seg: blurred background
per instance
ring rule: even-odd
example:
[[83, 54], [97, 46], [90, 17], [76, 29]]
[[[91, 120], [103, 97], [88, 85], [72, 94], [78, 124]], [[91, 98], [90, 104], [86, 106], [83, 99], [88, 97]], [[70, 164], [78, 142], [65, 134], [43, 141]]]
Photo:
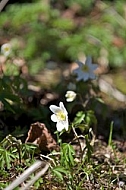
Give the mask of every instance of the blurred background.
[[59, 1], [55, 0], [34, 0], [24, 1], [26, 0], [14, 1], [9, 0], [1, 14], [0, 25], [0, 45], [9, 41], [13, 46], [15, 53], [27, 63], [28, 71], [31, 74], [35, 74], [41, 71], [45, 67], [46, 63], [50, 61], [58, 63], [70, 63], [78, 58], [82, 54], [88, 55], [89, 54], [93, 57], [94, 61], [104, 66], [114, 69], [125, 67], [126, 53], [126, 4], [125, 0], [112, 0], [114, 1], [106, 0], [90, 0], [86, 1], [78, 0], [74, 1], [74, 0]]

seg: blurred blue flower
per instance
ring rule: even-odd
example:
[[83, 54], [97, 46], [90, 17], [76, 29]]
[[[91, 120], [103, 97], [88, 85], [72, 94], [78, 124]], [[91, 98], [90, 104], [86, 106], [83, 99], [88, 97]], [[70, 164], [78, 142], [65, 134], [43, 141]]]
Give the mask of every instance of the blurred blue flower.
[[95, 79], [96, 77], [95, 72], [94, 74], [94, 70], [96, 70], [98, 66], [97, 64], [92, 64], [92, 60], [91, 57], [87, 57], [86, 61], [85, 62], [85, 63], [78, 61], [77, 63], [79, 67], [73, 71], [77, 76], [77, 81], [84, 80], [82, 81], [87, 81], [89, 79]]

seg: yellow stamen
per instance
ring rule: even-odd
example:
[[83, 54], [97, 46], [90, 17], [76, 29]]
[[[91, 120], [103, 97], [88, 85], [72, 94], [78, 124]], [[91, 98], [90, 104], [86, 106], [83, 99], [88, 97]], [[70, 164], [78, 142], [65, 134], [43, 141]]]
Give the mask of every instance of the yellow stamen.
[[66, 119], [66, 115], [61, 111], [58, 111], [60, 112], [56, 112], [58, 113], [56, 114], [58, 119], [62, 121], [64, 121]]
[[84, 72], [88, 72], [89, 71], [89, 67], [86, 65], [85, 64], [82, 68], [82, 69]]
[[7, 47], [3, 50], [8, 51], [11, 49], [8, 47]]

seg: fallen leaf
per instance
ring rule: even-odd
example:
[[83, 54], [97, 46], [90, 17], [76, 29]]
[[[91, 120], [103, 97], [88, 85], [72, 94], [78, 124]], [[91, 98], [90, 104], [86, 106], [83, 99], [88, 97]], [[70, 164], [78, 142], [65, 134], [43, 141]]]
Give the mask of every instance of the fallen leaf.
[[32, 142], [30, 143], [36, 144], [38, 145], [41, 151], [47, 151], [58, 150], [59, 148], [56, 142], [52, 136], [50, 132], [46, 127], [45, 124], [38, 122], [31, 124], [30, 129], [28, 133], [28, 136], [25, 142], [27, 143], [28, 142]]

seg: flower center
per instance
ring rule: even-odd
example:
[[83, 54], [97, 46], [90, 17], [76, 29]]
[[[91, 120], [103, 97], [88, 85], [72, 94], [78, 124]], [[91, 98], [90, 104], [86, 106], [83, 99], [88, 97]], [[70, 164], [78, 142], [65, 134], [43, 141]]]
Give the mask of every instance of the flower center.
[[89, 67], [86, 65], [85, 64], [82, 68], [83, 71], [85, 72], [89, 72]]
[[10, 49], [11, 48], [7, 47], [4, 49], [6, 52], [10, 50]]
[[60, 112], [56, 112], [58, 113], [56, 114], [58, 119], [61, 121], [64, 121], [66, 119], [66, 115], [61, 111], [58, 111]]

